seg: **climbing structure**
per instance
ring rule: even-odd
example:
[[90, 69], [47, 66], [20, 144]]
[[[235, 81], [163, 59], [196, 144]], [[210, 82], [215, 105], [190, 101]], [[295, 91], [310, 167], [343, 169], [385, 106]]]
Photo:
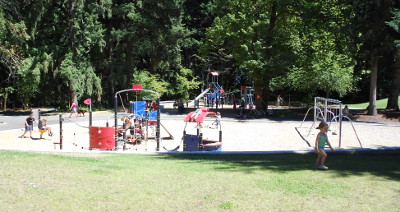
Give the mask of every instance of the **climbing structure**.
[[[201, 108], [187, 114], [184, 120], [186, 124], [183, 133], [183, 151], [220, 151], [222, 148], [222, 130], [220, 120], [221, 117], [219, 113], [208, 111], [208, 108]], [[196, 134], [187, 134], [188, 127], [191, 123], [195, 123]], [[207, 117], [215, 118], [208, 121], [211, 123], [207, 126], [205, 122]], [[216, 135], [215, 131], [218, 131], [217, 137]], [[209, 135], [213, 138], [208, 138]]]
[[206, 97], [204, 101], [205, 101], [204, 104], [208, 106], [214, 106], [214, 103], [217, 108], [218, 108], [218, 106], [221, 102], [221, 98], [224, 93], [224, 89], [219, 85], [218, 81], [219, 73], [215, 71], [209, 71], [207, 77], [207, 88], [193, 100], [189, 105], [193, 105], [198, 108], [199, 106], [199, 100], [204, 97]]

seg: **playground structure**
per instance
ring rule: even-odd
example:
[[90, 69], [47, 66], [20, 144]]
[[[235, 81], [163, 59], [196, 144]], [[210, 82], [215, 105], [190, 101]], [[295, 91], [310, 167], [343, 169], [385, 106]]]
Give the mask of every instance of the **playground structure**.
[[[183, 151], [221, 151], [222, 147], [222, 130], [220, 121], [221, 117], [218, 112], [212, 112], [205, 108], [201, 108], [187, 114], [184, 120], [185, 126], [183, 133]], [[205, 131], [214, 131], [218, 130], [218, 140], [214, 138], [214, 139], [205, 138]], [[189, 123], [196, 123], [196, 134], [187, 134], [187, 128]], [[205, 126], [205, 122], [211, 120], [206, 120], [207, 117], [213, 117], [215, 118], [210, 125]], [[213, 132], [209, 132], [210, 134]]]
[[248, 86], [240, 86], [240, 89], [224, 93], [225, 102], [226, 104], [230, 104], [232, 105], [237, 104], [244, 109], [254, 109], [255, 104], [254, 103], [254, 91], [255, 93], [254, 87]]
[[[151, 90], [143, 89], [141, 85], [135, 84], [131, 89], [127, 89], [116, 92], [114, 98], [114, 127], [110, 127], [107, 120], [107, 127], [90, 126], [89, 130], [90, 138], [90, 145], [89, 149], [99, 149], [116, 150], [121, 145], [125, 151], [127, 148], [127, 144], [136, 144], [136, 150], [138, 144], [144, 142], [146, 143], [146, 151], [147, 149], [147, 142], [149, 138], [155, 139], [157, 143], [156, 151], [158, 151], [160, 146], [160, 125], [169, 133], [164, 126], [161, 125], [160, 120], [160, 97], [158, 93]], [[120, 97], [121, 93], [128, 92], [132, 92], [136, 92], [136, 101], [132, 102], [129, 109], [124, 111], [124, 113], [118, 114], [118, 97]], [[156, 99], [152, 102], [154, 105], [149, 106], [148, 101], [137, 101], [137, 96], [138, 92], [145, 92], [156, 95]], [[154, 110], [150, 112], [150, 107]], [[149, 131], [151, 131], [151, 136], [149, 136]], [[122, 124], [118, 123], [121, 119]], [[122, 99], [121, 102], [123, 104]], [[171, 133], [170, 136], [172, 138]]]
[[241, 91], [241, 96], [242, 106], [244, 106], [244, 109], [254, 109], [254, 88], [249, 86], [241, 86], [240, 93]]
[[299, 128], [295, 127], [296, 130], [303, 140], [311, 147], [311, 144], [303, 137], [305, 137], [299, 130], [303, 125], [310, 111], [313, 110], [313, 122], [307, 133], [306, 138], [310, 135], [312, 129], [316, 126], [316, 122], [321, 121], [328, 123], [329, 129], [333, 135], [339, 135], [339, 147], [341, 147], [342, 141], [342, 122], [344, 119], [350, 122], [361, 148], [363, 148], [362, 145], [352, 121], [348, 116], [343, 115], [343, 106], [341, 101], [339, 100], [320, 97], [314, 97], [314, 106], [309, 108], [306, 113], [304, 118]]
[[218, 108], [218, 106], [222, 103], [221, 99], [222, 99], [224, 93], [224, 89], [219, 85], [218, 81], [219, 73], [215, 71], [209, 71], [207, 77], [207, 88], [200, 94], [191, 102], [190, 101], [189, 105], [194, 105], [195, 108], [199, 108], [199, 102], [201, 98], [205, 97], [204, 100], [204, 105], [213, 107], [215, 102], [215, 107]]

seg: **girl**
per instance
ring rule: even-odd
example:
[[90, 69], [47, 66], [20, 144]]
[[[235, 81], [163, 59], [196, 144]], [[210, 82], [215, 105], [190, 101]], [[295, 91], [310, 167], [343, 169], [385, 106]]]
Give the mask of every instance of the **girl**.
[[77, 106], [75, 102], [73, 102], [70, 108], [71, 112], [70, 116], [68, 117], [71, 118], [72, 114], [76, 113], [75, 114], [76, 118], [78, 114], [77, 111]]
[[[47, 120], [45, 117], [42, 122], [42, 120], [39, 120], [39, 122], [38, 126], [39, 130], [43, 130], [47, 131], [49, 136], [52, 136], [53, 135], [51, 129], [51, 127], [47, 127]], [[41, 136], [42, 138], [42, 135]]]
[[320, 131], [317, 136], [315, 143], [315, 150], [318, 155], [316, 163], [316, 169], [322, 170], [326, 170], [329, 168], [324, 165], [327, 155], [325, 151], [324, 152], [325, 144], [329, 144], [328, 145], [332, 152], [333, 151], [334, 151], [329, 141], [326, 132], [327, 134], [328, 128], [328, 124], [324, 122], [321, 122], [317, 128], [317, 129], [321, 130]]

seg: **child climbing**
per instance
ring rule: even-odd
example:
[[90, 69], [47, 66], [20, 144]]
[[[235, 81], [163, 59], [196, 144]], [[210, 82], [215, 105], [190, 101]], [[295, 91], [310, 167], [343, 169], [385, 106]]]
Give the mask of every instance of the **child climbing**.
[[324, 122], [321, 122], [317, 128], [317, 129], [321, 130], [320, 131], [317, 136], [315, 143], [315, 150], [318, 155], [316, 162], [316, 169], [323, 170], [329, 170], [327, 169], [329, 168], [324, 165], [327, 157], [327, 155], [324, 149], [325, 148], [325, 144], [329, 144], [328, 145], [332, 152], [333, 151], [334, 151], [328, 139], [327, 134], [328, 128], [328, 124]]
[[221, 118], [221, 116], [220, 112], [217, 112], [215, 116], [216, 119], [214, 121], [211, 126], [211, 128], [215, 128], [215, 129], [219, 127]]

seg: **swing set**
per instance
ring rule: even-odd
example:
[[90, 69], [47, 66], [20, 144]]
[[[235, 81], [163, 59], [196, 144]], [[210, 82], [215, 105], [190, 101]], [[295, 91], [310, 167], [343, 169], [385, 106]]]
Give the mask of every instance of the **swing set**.
[[[353, 130], [355, 134], [361, 148], [363, 148], [362, 145], [352, 121], [348, 116], [343, 115], [342, 111], [343, 107], [342, 102], [339, 100], [320, 97], [314, 97], [314, 106], [309, 108], [306, 113], [300, 127], [294, 127], [302, 139], [311, 147], [311, 144], [304, 138], [310, 135], [312, 129], [316, 126], [316, 122], [321, 121], [325, 121], [323, 122], [329, 123], [329, 129], [333, 135], [339, 135], [339, 148], [342, 144], [342, 122], [344, 119], [350, 122]], [[302, 127], [308, 115], [311, 110], [313, 110], [314, 117], [313, 118], [313, 122], [311, 126], [308, 131], [307, 135], [305, 136], [299, 131]]]

